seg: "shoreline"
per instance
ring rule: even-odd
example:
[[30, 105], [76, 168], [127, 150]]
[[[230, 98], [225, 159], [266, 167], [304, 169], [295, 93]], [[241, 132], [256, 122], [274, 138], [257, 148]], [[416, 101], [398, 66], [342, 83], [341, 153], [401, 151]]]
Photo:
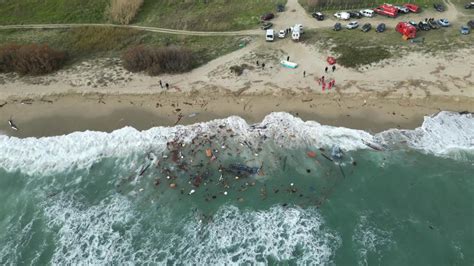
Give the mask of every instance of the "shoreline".
[[[10, 98], [0, 109], [0, 133], [21, 138], [54, 136], [89, 130], [108, 132], [128, 126], [141, 130], [162, 126], [186, 125], [235, 116], [240, 116], [250, 124], [259, 123], [267, 115], [273, 112], [287, 112], [306, 121], [311, 120], [326, 125], [365, 130], [372, 133], [376, 133], [393, 128], [412, 129], [421, 126], [424, 116], [431, 115], [440, 111], [474, 112], [473, 98], [469, 97], [433, 96], [422, 98], [408, 98], [375, 96], [371, 94], [331, 94], [309, 93], [301, 95], [295, 95], [291, 93], [281, 93], [277, 95], [236, 95], [232, 93], [174, 93], [167, 92], [154, 94], [66, 94], [45, 96], [34, 98]], [[7, 122], [11, 116], [20, 130], [14, 131], [10, 129]]]

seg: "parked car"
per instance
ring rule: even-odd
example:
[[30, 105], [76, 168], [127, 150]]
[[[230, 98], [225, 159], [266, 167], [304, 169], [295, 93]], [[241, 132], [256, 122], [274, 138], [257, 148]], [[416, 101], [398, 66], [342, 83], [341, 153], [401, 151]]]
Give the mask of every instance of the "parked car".
[[396, 6], [394, 7], [398, 9], [400, 13], [405, 13], [405, 14], [410, 12], [410, 11], [407, 7], [403, 6]]
[[471, 3], [467, 3], [465, 6], [464, 5], [465, 9], [474, 9], [474, 2], [469, 2]]
[[276, 8], [277, 12], [284, 12], [285, 10], [285, 5], [281, 4], [278, 4]]
[[420, 30], [429, 31], [431, 28], [427, 22], [425, 21], [421, 21], [420, 23], [419, 21], [418, 27]]
[[402, 6], [406, 7], [410, 12], [416, 13], [419, 13], [421, 10], [419, 6], [414, 4], [407, 3]]
[[335, 31], [339, 31], [343, 28], [342, 27], [341, 23], [336, 23], [334, 26], [333, 30]]
[[274, 24], [270, 22], [266, 22], [262, 24], [261, 29], [264, 30], [270, 29], [273, 25]]
[[363, 32], [367, 32], [371, 30], [371, 28], [372, 28], [370, 23], [365, 23], [362, 27], [361, 29]]
[[444, 12], [445, 10], [445, 9], [444, 5], [437, 3], [436, 3], [433, 5], [436, 11], [440, 12]]
[[350, 14], [347, 12], [337, 12], [339, 13], [335, 13], [334, 16], [339, 19], [346, 20], [350, 19]]
[[319, 21], [323, 21], [325, 17], [324, 16], [321, 12], [313, 12], [312, 15], [312, 17]]
[[450, 26], [450, 22], [446, 19], [439, 19], [438, 22], [439, 25], [443, 27], [447, 27]]
[[380, 33], [385, 31], [386, 27], [387, 26], [383, 23], [381, 23], [377, 26], [376, 31], [377, 32], [379, 32]]
[[427, 21], [431, 29], [439, 29], [439, 26], [438, 21], [437, 21], [433, 19], [430, 19]]
[[288, 33], [284, 30], [280, 30], [278, 36], [281, 40], [282, 39], [286, 37], [286, 33]]
[[357, 21], [353, 21], [349, 22], [346, 26], [347, 29], [354, 29], [358, 27], [359, 25]]
[[349, 13], [350, 17], [350, 18], [354, 18], [358, 19], [362, 17], [361, 13], [358, 11], [349, 11], [346, 13]]
[[472, 29], [474, 29], [474, 20], [469, 20], [471, 21], [468, 21], [467, 25]]
[[414, 21], [409, 21], [408, 23], [416, 28], [417, 32], [418, 31], [420, 30], [419, 25], [419, 24]]
[[264, 21], [270, 20], [274, 18], [274, 14], [272, 13], [268, 13], [266, 14], [265, 14], [261, 16], [261, 20]]
[[367, 17], [373, 17], [374, 15], [374, 11], [370, 9], [364, 9], [366, 10], [361, 10], [360, 13], [362, 16]]
[[466, 35], [470, 33], [470, 28], [467, 26], [463, 25], [462, 27], [461, 25], [460, 32], [462, 35]]

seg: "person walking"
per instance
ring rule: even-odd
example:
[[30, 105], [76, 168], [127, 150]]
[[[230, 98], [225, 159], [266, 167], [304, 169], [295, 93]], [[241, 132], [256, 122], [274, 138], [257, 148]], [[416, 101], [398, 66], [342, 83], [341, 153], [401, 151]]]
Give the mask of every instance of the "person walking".
[[333, 73], [336, 69], [336, 65], [333, 65], [332, 67], [332, 71]]
[[325, 73], [329, 72], [328, 71], [328, 67], [326, 65], [325, 69]]
[[160, 78], [159, 83], [160, 87], [163, 88], [163, 84], [161, 79]]

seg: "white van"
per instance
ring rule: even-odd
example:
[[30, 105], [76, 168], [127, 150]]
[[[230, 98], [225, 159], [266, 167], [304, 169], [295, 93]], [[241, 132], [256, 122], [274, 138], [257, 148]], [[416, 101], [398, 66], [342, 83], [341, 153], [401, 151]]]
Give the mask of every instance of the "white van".
[[374, 11], [369, 9], [364, 9], [366, 10], [361, 10], [360, 12], [363, 16], [368, 17], [373, 17], [374, 15]]
[[272, 42], [273, 40], [274, 42], [274, 31], [273, 29], [270, 29], [266, 30], [266, 41]]

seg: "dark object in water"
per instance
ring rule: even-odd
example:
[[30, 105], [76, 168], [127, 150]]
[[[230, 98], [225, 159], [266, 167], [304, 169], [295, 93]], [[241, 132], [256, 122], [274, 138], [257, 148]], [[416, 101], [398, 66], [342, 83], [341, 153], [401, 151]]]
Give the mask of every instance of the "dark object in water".
[[472, 114], [468, 111], [462, 111], [458, 113], [461, 115], [463, 115]]
[[193, 180], [193, 182], [192, 182], [195, 187], [199, 187], [203, 179], [201, 176], [196, 176]]
[[143, 176], [146, 171], [147, 171], [151, 164], [149, 164], [143, 168], [142, 169], [140, 172], [139, 176]]
[[333, 146], [332, 149], [331, 153], [331, 157], [335, 160], [337, 160], [342, 159], [343, 155], [343, 153], [339, 146]]
[[243, 174], [254, 175], [259, 173], [260, 167], [250, 167], [245, 165], [239, 164], [231, 164], [228, 169], [229, 169], [229, 171], [240, 174]]
[[324, 153], [321, 153], [323, 157], [332, 162], [333, 162], [333, 159], [329, 157], [329, 156]]
[[377, 151], [383, 151], [384, 149], [385, 148], [380, 145], [375, 143], [372, 143], [364, 140], [362, 140], [363, 143], [370, 148]]

